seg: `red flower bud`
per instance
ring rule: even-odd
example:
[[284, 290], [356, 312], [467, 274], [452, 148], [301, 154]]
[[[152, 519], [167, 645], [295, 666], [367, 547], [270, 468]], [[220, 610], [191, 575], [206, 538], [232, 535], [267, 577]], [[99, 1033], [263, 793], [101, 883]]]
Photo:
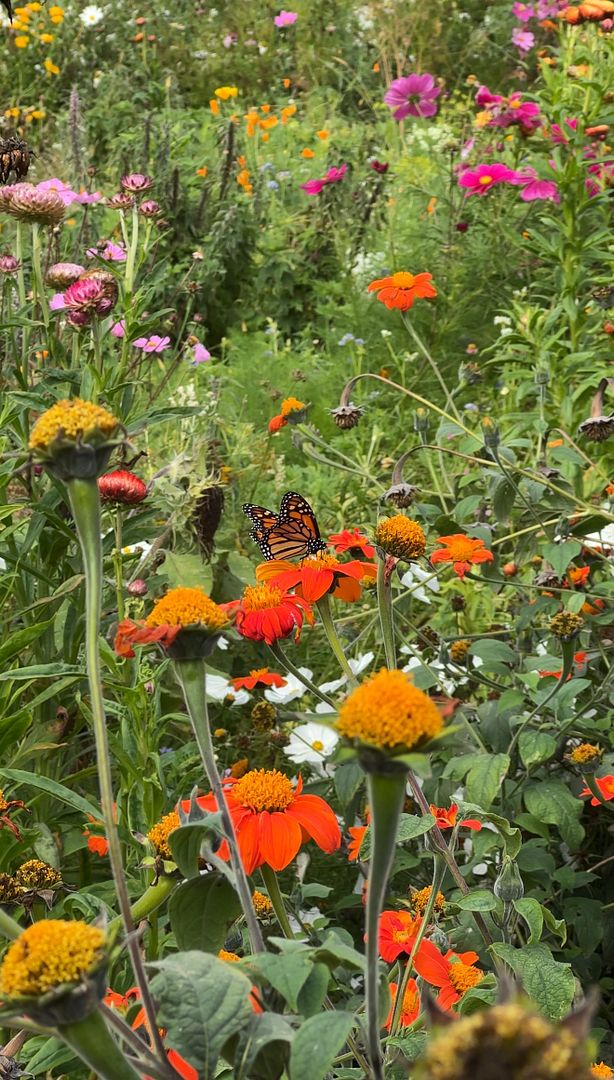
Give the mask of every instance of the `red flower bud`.
[[103, 475], [98, 480], [98, 485], [101, 498], [103, 502], [127, 505], [137, 504], [143, 501], [147, 495], [147, 486], [143, 481], [130, 471], [123, 469], [119, 469]]

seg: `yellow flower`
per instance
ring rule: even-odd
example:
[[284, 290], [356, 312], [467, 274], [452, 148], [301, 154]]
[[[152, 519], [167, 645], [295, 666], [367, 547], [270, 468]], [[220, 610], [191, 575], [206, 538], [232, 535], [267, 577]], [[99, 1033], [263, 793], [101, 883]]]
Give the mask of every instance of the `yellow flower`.
[[48, 33], [41, 33], [39, 40], [43, 43], [49, 44], [54, 41], [55, 35]]
[[170, 590], [157, 602], [146, 620], [147, 627], [172, 626], [189, 627], [199, 625], [215, 632], [228, 624], [228, 615], [200, 588], [179, 588]]
[[563, 641], [569, 641], [576, 637], [584, 624], [582, 617], [574, 612], [565, 610], [557, 613], [551, 619], [549, 625], [549, 630], [554, 636], [558, 637]]
[[306, 404], [293, 397], [289, 397], [282, 401], [280, 409], [280, 414], [285, 417], [286, 417], [293, 413], [301, 412], [306, 408]]
[[277, 117], [273, 116], [268, 116], [264, 119], [260, 120], [260, 128], [265, 131], [274, 128], [279, 122]]
[[252, 900], [256, 916], [260, 919], [264, 919], [273, 915], [274, 909], [270, 900], [265, 894], [256, 889], [252, 895]]
[[35, 0], [35, 2], [28, 3], [27, 8], [32, 12], [37, 12], [42, 10], [42, 4]]
[[576, 765], [584, 765], [588, 763], [594, 763], [603, 755], [603, 751], [597, 744], [581, 743], [570, 752], [568, 756], [569, 761]]
[[39, 921], [28, 927], [10, 946], [0, 966], [0, 994], [5, 997], [39, 996], [54, 988], [66, 983], [74, 983], [100, 965], [104, 955], [105, 935], [103, 931], [84, 922], [49, 919]]
[[52, 5], [49, 9], [49, 17], [53, 23], [58, 24], [62, 22], [64, 17], [64, 10], [60, 6], [56, 5]]
[[592, 1077], [600, 1078], [600, 1080], [610, 1080], [610, 1078], [614, 1077], [614, 1070], [607, 1065], [603, 1061], [599, 1063], [594, 1063], [591, 1067], [591, 1073]]
[[4, 115], [7, 117], [18, 118], [20, 114], [20, 109], [17, 107], [12, 107], [4, 111]]
[[36, 109], [31, 112], [32, 119], [37, 120], [42, 120], [46, 117], [46, 113], [44, 109]]
[[[419, 915], [423, 915], [431, 895], [432, 890], [432, 886], [428, 886], [424, 888], [413, 892], [410, 900], [412, 911]], [[438, 890], [435, 900], [433, 910], [437, 913], [442, 913], [445, 909], [445, 898], [442, 892]]]
[[166, 860], [172, 860], [173, 856], [168, 842], [169, 834], [181, 826], [181, 822], [178, 814], [175, 810], [166, 815], [148, 831], [147, 836], [155, 848], [157, 855]]
[[413, 748], [421, 742], [440, 733], [443, 725], [441, 716], [434, 702], [424, 693], [413, 685], [405, 672], [383, 669], [368, 679], [348, 696], [341, 706], [336, 726], [340, 734], [363, 743], [396, 751]]
[[375, 542], [388, 555], [407, 560], [414, 560], [424, 555], [426, 547], [426, 540], [422, 527], [415, 521], [400, 514], [387, 519], [383, 519], [379, 521], [375, 531]]
[[60, 69], [50, 58], [46, 58], [43, 63], [43, 65], [48, 74], [53, 75], [57, 75], [60, 73]]
[[78, 398], [68, 400], [61, 400], [41, 415], [32, 428], [28, 446], [33, 450], [46, 450], [56, 440], [71, 441], [77, 443], [93, 440], [98, 443], [112, 437], [117, 431], [120, 422], [101, 406]]
[[17, 48], [22, 49], [27, 48], [30, 42], [30, 38], [24, 35], [19, 35], [14, 39], [14, 43]]
[[451, 658], [455, 663], [459, 663], [466, 659], [471, 643], [468, 639], [458, 639], [451, 644], [450, 649], [450, 654]]
[[218, 958], [222, 960], [227, 962], [234, 963], [239, 962], [241, 958], [236, 953], [221, 949], [218, 953]]
[[51, 866], [37, 859], [31, 859], [22, 864], [15, 873], [14, 878], [15, 884], [22, 890], [28, 891], [52, 888], [61, 882], [61, 874]]
[[237, 97], [238, 93], [238, 88], [234, 86], [223, 86], [215, 89], [214, 93], [218, 99], [225, 101], [229, 99]]

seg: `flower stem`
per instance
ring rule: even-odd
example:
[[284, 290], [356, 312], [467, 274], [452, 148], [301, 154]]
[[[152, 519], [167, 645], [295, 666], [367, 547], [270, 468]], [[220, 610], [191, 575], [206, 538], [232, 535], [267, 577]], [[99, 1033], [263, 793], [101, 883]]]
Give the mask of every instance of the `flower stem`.
[[109, 857], [128, 950], [155, 1048], [161, 1061], [167, 1060], [156, 1022], [156, 1010], [151, 996], [138, 941], [135, 935], [118, 832], [115, 820], [111, 764], [101, 679], [100, 659], [98, 641], [99, 637], [102, 596], [102, 559], [100, 498], [96, 479], [73, 479], [67, 482], [69, 501], [82, 551], [86, 590], [86, 662], [96, 749], [103, 820], [109, 848]]
[[573, 641], [562, 641], [562, 668], [560, 676], [549, 693], [542, 699], [537, 704], [526, 719], [518, 727], [512, 739], [507, 752], [510, 757], [515, 749], [521, 735], [531, 721], [537, 714], [541, 712], [545, 705], [551, 701], [565, 683], [572, 669], [574, 660], [574, 645]]
[[357, 685], [357, 679], [349, 665], [335, 627], [331, 612], [330, 601], [330, 595], [326, 593], [315, 603], [321, 618], [329, 644], [343, 672], [347, 677], [350, 685]]
[[126, 1059], [111, 1035], [100, 1012], [95, 1011], [83, 1020], [70, 1024], [59, 1026], [58, 1031], [62, 1039], [95, 1074], [98, 1080], [139, 1080], [139, 1074]]
[[423, 913], [421, 923], [407, 962], [402, 982], [398, 988], [390, 1031], [391, 1037], [396, 1034], [400, 1025], [404, 997], [413, 966], [413, 960], [424, 937], [436, 902], [437, 894], [440, 888], [446, 869], [445, 863], [439, 853], [434, 853], [433, 877], [430, 895]]
[[46, 300], [43, 283], [41, 262], [40, 227], [36, 222], [32, 226], [31, 240], [32, 248], [31, 250], [32, 258], [33, 279], [35, 295], [35, 303], [38, 304], [45, 329], [47, 330], [49, 326], [49, 308]]
[[113, 553], [113, 559], [115, 575], [116, 595], [118, 621], [121, 622], [124, 618], [125, 611], [123, 581], [122, 557], [123, 536], [121, 510], [118, 506], [115, 511], [114, 522], [115, 549]]
[[392, 598], [390, 579], [387, 564], [388, 559], [378, 556], [377, 583], [377, 599], [386, 663], [391, 670], [396, 668], [396, 654], [394, 636]]
[[279, 664], [290, 674], [294, 675], [305, 687], [322, 701], [328, 704], [336, 710], [335, 702], [331, 697], [324, 693], [312, 682], [290, 661], [282, 650], [278, 642], [274, 642], [269, 647]]
[[[131, 908], [131, 915], [135, 925], [153, 913], [162, 905], [178, 883], [177, 878], [165, 875], [159, 877], [158, 881], [148, 887], [141, 897], [134, 902]], [[108, 932], [115, 930], [121, 923], [121, 918], [117, 917], [108, 923]]]
[[23, 930], [23, 928], [14, 920], [0, 907], [0, 934], [10, 940], [14, 940], [20, 936]]
[[418, 348], [429, 364], [444, 393], [446, 401], [446, 407], [453, 413], [457, 420], [461, 419], [454, 401], [436, 362], [430, 353], [422, 339], [416, 331], [409, 318], [403, 315], [403, 322]]
[[230, 860], [234, 875], [236, 888], [245, 916], [253, 953], [264, 951], [264, 943], [252, 901], [252, 894], [241, 858], [234, 826], [226, 800], [215, 757], [208, 717], [206, 694], [206, 667], [203, 659], [173, 661], [174, 671], [182, 690], [205, 771], [220, 814], [224, 831], [230, 854]]
[[405, 797], [406, 776], [404, 772], [386, 774], [368, 773], [368, 789], [372, 820], [373, 841], [366, 909], [366, 957], [367, 963], [366, 986], [367, 1042], [372, 1071], [373, 1080], [384, 1080], [383, 1061], [380, 1037], [378, 939], [379, 923], [390, 871], [394, 857], [398, 824]]
[[273, 906], [277, 920], [285, 937], [293, 940], [295, 936], [290, 925], [285, 907], [276, 872], [267, 864], [263, 864], [260, 868], [261, 874], [271, 902]]

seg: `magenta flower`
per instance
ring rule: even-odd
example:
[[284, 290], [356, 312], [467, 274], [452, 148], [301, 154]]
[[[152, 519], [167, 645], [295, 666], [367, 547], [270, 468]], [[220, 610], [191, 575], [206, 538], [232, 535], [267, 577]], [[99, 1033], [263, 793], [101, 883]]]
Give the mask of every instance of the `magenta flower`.
[[166, 336], [162, 337], [158, 335], [153, 335], [136, 339], [133, 343], [134, 347], [139, 348], [146, 353], [160, 353], [166, 350], [170, 344], [170, 337]]
[[49, 302], [49, 308], [53, 311], [64, 310], [66, 306], [63, 293], [55, 293], [51, 298]]
[[491, 117], [487, 126], [506, 128], [515, 124], [519, 125], [525, 133], [529, 133], [539, 127], [541, 120], [539, 107], [536, 103], [522, 100], [522, 96], [519, 91], [514, 92], [507, 98], [491, 93], [487, 87], [481, 85], [476, 95], [476, 104], [487, 110]]
[[98, 257], [106, 261], [116, 261], [120, 262], [126, 260], [126, 251], [122, 246], [118, 245], [111, 241], [102, 242], [100, 247], [88, 249], [86, 253], [90, 258]]
[[370, 165], [373, 170], [379, 174], [384, 174], [388, 172], [389, 166], [389, 162], [381, 162], [375, 158], [370, 161]]
[[274, 19], [274, 24], [279, 28], [281, 28], [292, 25], [297, 21], [298, 15], [296, 12], [287, 11], [282, 9]]
[[498, 105], [504, 102], [505, 98], [501, 95], [492, 93], [486, 85], [480, 85], [476, 93], [475, 102], [481, 108], [487, 108]]
[[75, 197], [76, 202], [83, 205], [89, 205], [97, 202], [102, 199], [102, 194], [98, 192], [89, 193], [82, 189]]
[[409, 116], [420, 117], [424, 118], [435, 115], [437, 111], [435, 100], [441, 93], [441, 87], [436, 87], [434, 77], [427, 73], [420, 75], [414, 73], [408, 76], [394, 80], [390, 85], [384, 97], [384, 102], [392, 107], [394, 120], [401, 120]]
[[[551, 139], [554, 145], [568, 145], [571, 137], [575, 134], [577, 127], [579, 121], [575, 118], [565, 118], [562, 125], [557, 124], [553, 124], [551, 128]], [[568, 132], [564, 129], [569, 129]]]
[[51, 179], [43, 181], [36, 185], [37, 190], [45, 192], [51, 191], [57, 195], [66, 207], [78, 198], [77, 193], [70, 188], [65, 182], [57, 178], [51, 178]]
[[140, 204], [139, 213], [146, 218], [150, 218], [158, 216], [161, 211], [160, 205], [154, 200], [148, 199], [150, 200], [145, 200]]
[[491, 164], [479, 164], [474, 169], [465, 169], [459, 178], [459, 185], [468, 189], [465, 194], [465, 198], [474, 195], [484, 196], [495, 186], [501, 183], [508, 183], [513, 184], [518, 182], [518, 173], [501, 163], [493, 163]]
[[112, 310], [116, 297], [116, 285], [114, 296], [112, 284], [103, 279], [92, 277], [82, 277], [69, 286], [63, 294], [64, 307], [69, 311], [68, 321], [72, 326], [81, 327], [89, 325], [94, 316], [104, 317]]
[[315, 179], [306, 182], [300, 185], [301, 189], [311, 196], [317, 195], [322, 191], [324, 187], [342, 180], [346, 174], [348, 166], [344, 163], [339, 167], [331, 167], [323, 178]]
[[21, 265], [20, 260], [8, 253], [6, 254], [0, 255], [0, 273], [5, 274], [12, 274], [17, 272]]
[[532, 32], [524, 31], [517, 27], [512, 34], [512, 43], [518, 48], [521, 53], [525, 54], [531, 50], [535, 42], [535, 36]]
[[196, 341], [192, 347], [192, 364], [196, 365], [202, 363], [211, 359], [211, 355], [207, 348], [199, 341]]
[[535, 169], [529, 166], [518, 174], [517, 183], [521, 185], [522, 189], [520, 193], [520, 199], [526, 202], [541, 200], [550, 200], [556, 203], [560, 202], [557, 184], [552, 181], [540, 179]]
[[535, 17], [537, 13], [535, 9], [530, 5], [520, 2], [515, 2], [512, 7], [512, 13], [519, 21], [524, 23]]
[[110, 327], [110, 331], [111, 335], [115, 337], [120, 339], [124, 338], [126, 333], [126, 329], [125, 320], [121, 319]]

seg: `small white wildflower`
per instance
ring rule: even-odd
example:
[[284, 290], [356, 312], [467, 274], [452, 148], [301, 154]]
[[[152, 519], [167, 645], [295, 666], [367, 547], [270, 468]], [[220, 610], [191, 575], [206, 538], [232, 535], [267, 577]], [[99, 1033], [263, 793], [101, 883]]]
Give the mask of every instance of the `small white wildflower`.
[[80, 21], [87, 27], [92, 27], [98, 24], [104, 17], [104, 10], [95, 5], [88, 5], [80, 12], [79, 17]]

